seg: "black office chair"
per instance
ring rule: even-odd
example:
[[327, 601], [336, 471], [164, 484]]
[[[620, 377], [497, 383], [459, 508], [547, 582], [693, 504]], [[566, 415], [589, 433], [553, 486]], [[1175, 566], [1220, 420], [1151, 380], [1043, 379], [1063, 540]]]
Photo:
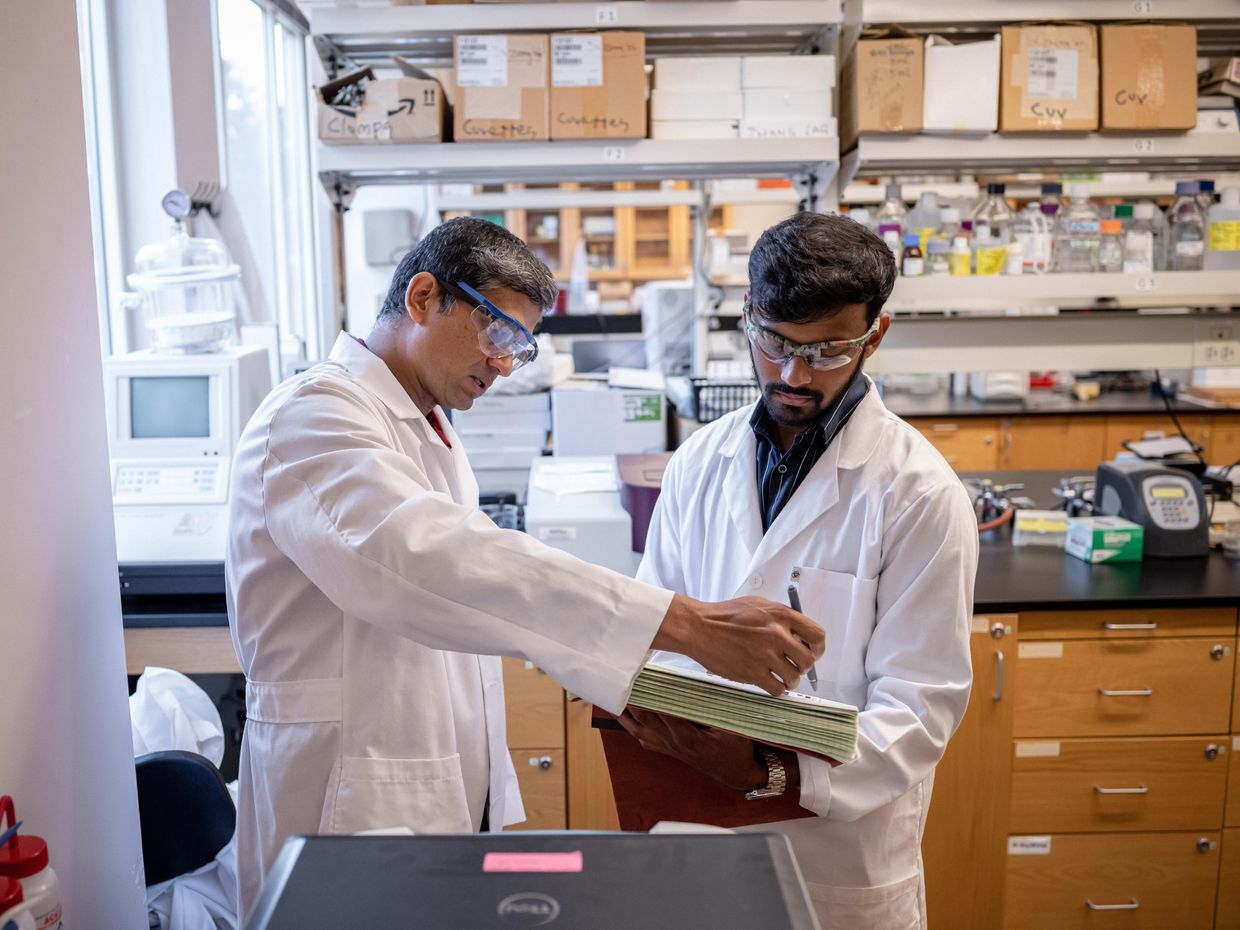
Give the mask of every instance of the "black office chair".
[[153, 885], [195, 870], [212, 861], [234, 834], [236, 822], [236, 810], [219, 770], [205, 757], [188, 751], [170, 750], [147, 754], [136, 758], [137, 791], [147, 886]]

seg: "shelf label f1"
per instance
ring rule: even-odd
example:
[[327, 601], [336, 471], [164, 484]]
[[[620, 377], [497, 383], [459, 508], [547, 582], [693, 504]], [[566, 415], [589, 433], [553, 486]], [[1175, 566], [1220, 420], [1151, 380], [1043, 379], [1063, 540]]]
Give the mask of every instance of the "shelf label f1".
[[595, 25], [615, 25], [619, 23], [619, 9], [614, 5], [601, 5], [596, 7], [595, 12]]

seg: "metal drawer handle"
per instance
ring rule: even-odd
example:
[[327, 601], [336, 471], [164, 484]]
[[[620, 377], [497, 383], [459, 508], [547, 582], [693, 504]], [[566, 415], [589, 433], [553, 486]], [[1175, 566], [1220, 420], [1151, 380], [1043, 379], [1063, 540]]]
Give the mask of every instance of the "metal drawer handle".
[[1153, 696], [1153, 689], [1149, 688], [1129, 690], [1111, 690], [1099, 687], [1098, 691], [1100, 695], [1108, 697], [1122, 697]]
[[997, 649], [995, 654], [996, 656], [996, 689], [992, 699], [996, 702], [1002, 700], [1003, 684], [1004, 654], [1002, 651]]
[[543, 756], [539, 757], [532, 757], [528, 760], [530, 766], [536, 766], [544, 770], [549, 769], [553, 763], [553, 759], [549, 756]]
[[1150, 622], [1146, 623], [1104, 623], [1104, 629], [1117, 631], [1126, 630], [1155, 630], [1159, 625], [1155, 622]]
[[1136, 910], [1139, 906], [1138, 899], [1132, 898], [1128, 904], [1097, 904], [1086, 898], [1086, 904], [1089, 909], [1097, 911], [1119, 911]]
[[950, 423], [937, 423], [932, 425], [932, 432], [954, 432], [958, 430], [958, 424]]
[[1149, 790], [1147, 786], [1143, 784], [1136, 787], [1110, 788], [1105, 788], [1095, 784], [1094, 789], [1098, 794], [1105, 795], [1140, 795], [1147, 794]]

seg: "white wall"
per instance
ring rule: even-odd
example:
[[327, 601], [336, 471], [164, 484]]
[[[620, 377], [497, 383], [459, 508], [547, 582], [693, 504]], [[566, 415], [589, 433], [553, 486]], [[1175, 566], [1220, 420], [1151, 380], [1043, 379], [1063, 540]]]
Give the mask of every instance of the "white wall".
[[121, 929], [146, 927], [141, 856], [110, 498], [75, 9], [74, 3], [9, 0], [0, 37], [0, 75], [9, 91], [0, 95], [0, 177], [7, 179], [2, 208], [6, 233], [0, 253], [0, 295], [7, 349], [0, 370], [0, 497], [0, 665], [5, 695], [0, 720], [0, 794], [12, 793], [26, 830], [46, 838], [63, 887], [67, 927]]

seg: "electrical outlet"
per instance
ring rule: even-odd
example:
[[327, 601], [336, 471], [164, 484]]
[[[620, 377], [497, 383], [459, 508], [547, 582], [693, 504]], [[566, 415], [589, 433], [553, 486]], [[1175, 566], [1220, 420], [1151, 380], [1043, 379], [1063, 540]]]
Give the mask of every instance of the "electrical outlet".
[[1224, 321], [1212, 321], [1198, 324], [1193, 350], [1193, 367], [1240, 367], [1240, 324]]

